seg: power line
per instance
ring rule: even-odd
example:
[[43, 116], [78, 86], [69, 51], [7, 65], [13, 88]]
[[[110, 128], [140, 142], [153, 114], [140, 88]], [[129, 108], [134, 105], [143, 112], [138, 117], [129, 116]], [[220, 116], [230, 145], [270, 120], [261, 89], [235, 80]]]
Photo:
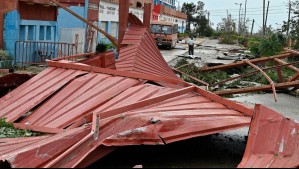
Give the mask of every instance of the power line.
[[[287, 14], [287, 12], [279, 12], [277, 13], [269, 13], [269, 15], [273, 15], [282, 14]], [[253, 16], [262, 15], [262, 13], [258, 14], [246, 14], [249, 16]], [[214, 17], [217, 16], [225, 16], [223, 15], [209, 15]], [[231, 15], [236, 17], [239, 15], [235, 14], [233, 15]]]
[[[257, 12], [261, 12], [264, 10], [247, 10], [248, 13]], [[269, 11], [279, 11], [284, 10], [286, 9], [269, 9]], [[226, 13], [226, 10], [222, 10], [224, 11], [212, 12], [215, 13]], [[230, 13], [237, 13], [240, 11], [230, 11]]]
[[[217, 9], [213, 10], [214, 9], [208, 10], [212, 12], [227, 10], [232, 11], [238, 11], [240, 10], [235, 8], [233, 9], [219, 9], [215, 10]], [[276, 8], [280, 7], [281, 8], [286, 7], [282, 5], [280, 6], [270, 6], [270, 8]], [[263, 9], [263, 7], [259, 7], [257, 8], [246, 8], [249, 9]]]

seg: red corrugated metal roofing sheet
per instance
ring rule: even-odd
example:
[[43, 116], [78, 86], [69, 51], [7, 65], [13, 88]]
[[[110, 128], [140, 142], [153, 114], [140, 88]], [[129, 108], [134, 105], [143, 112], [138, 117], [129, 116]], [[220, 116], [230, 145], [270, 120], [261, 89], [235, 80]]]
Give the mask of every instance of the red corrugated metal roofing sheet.
[[[146, 84], [142, 81], [132, 78], [120, 77], [98, 73], [51, 67], [32, 79], [15, 91], [13, 95], [7, 96], [2, 100], [6, 105], [5, 110], [14, 110], [16, 106], [21, 111], [17, 113], [13, 112], [3, 113], [3, 117], [12, 117], [9, 119], [17, 119], [29, 111], [33, 113], [23, 119], [22, 123], [44, 127], [59, 128], [64, 128], [85, 117], [92, 115], [92, 113], [98, 112], [101, 118], [98, 139], [96, 140], [92, 134], [88, 135], [90, 129], [79, 130], [86, 134], [79, 137], [80, 132], [72, 132], [73, 130], [46, 138], [42, 138], [33, 144], [22, 143], [17, 151], [14, 147], [2, 144], [2, 146], [7, 148], [7, 152], [3, 153], [0, 159], [9, 161], [15, 167], [38, 167], [42, 166], [61, 167], [75, 167], [82, 166], [102, 157], [106, 154], [99, 154], [97, 158], [89, 156], [95, 153], [99, 146], [118, 146], [147, 144], [152, 145], [169, 143], [186, 139], [221, 132], [250, 125], [251, 118], [241, 112], [231, 109], [224, 105], [211, 100], [194, 91], [194, 87], [183, 88], [181, 89], [165, 87], [150, 84]], [[39, 150], [52, 152], [55, 151], [55, 154], [41, 160], [37, 157], [30, 156], [32, 163], [24, 163], [28, 159], [23, 155], [37, 151], [36, 146], [39, 145]], [[21, 97], [33, 99], [28, 106], [19, 105], [15, 106], [14, 101], [21, 99]], [[68, 151], [65, 152], [66, 148], [53, 147], [54, 143], [61, 146], [66, 146], [65, 142], [60, 141], [67, 138], [78, 138], [75, 142], [68, 143]], [[55, 93], [50, 94], [46, 91], [55, 85]], [[63, 84], [52, 83], [62, 81], [62, 76], [67, 78]], [[115, 149], [106, 149], [107, 154]], [[40, 92], [30, 92], [34, 89]], [[35, 103], [34, 98], [44, 98], [38, 99]], [[44, 147], [51, 147], [49, 151]], [[91, 122], [87, 117], [86, 122]], [[25, 158], [23, 160], [15, 157]], [[72, 136], [66, 136], [71, 133]], [[17, 159], [15, 162], [11, 159]], [[55, 142], [52, 142], [54, 137]], [[32, 110], [29, 108], [36, 108]]]
[[83, 71], [70, 70], [57, 68], [50, 68], [45, 71], [27, 82], [0, 100], [0, 118], [7, 117], [7, 121], [11, 122], [15, 121], [23, 115], [28, 112], [40, 103], [42, 102], [57, 91], [62, 87], [72, 80], [78, 76], [86, 73]]
[[[66, 129], [64, 132], [37, 138], [27, 138], [18, 140], [12, 139], [5, 139], [0, 142], [0, 165], [7, 161], [14, 167], [86, 167], [114, 150], [115, 146], [138, 145], [162, 145], [195, 137], [209, 135], [250, 125], [253, 110], [244, 106], [220, 97], [214, 94], [182, 81], [170, 69], [152, 39], [148, 29], [132, 24], [128, 30], [123, 43], [132, 45], [121, 49], [120, 58], [116, 66], [118, 70], [105, 69], [78, 63], [73, 63], [66, 61], [48, 62], [50, 67], [4, 97], [0, 99], [0, 118], [6, 117], [9, 121], [13, 122], [22, 117], [22, 124], [39, 127], [43, 130]], [[252, 165], [251, 154], [251, 147], [254, 147], [255, 139], [269, 139], [273, 132], [265, 133], [270, 129], [279, 129], [279, 125], [272, 120], [281, 120], [280, 116], [272, 116], [272, 112], [268, 113], [267, 109], [263, 109], [266, 113], [262, 116], [258, 116], [253, 124], [253, 129], [260, 124], [267, 126], [258, 137], [254, 135], [257, 130], [252, 130], [249, 144], [243, 165]], [[282, 152], [277, 154], [284, 159], [285, 152], [289, 153], [289, 149], [293, 148], [294, 152], [291, 161], [296, 157], [297, 146], [286, 147], [284, 142]], [[275, 134], [279, 140], [283, 137], [293, 145], [297, 145], [294, 135]], [[253, 155], [253, 163], [262, 166], [268, 162], [272, 154], [266, 156], [259, 161]], [[265, 147], [272, 151], [272, 147], [277, 147], [277, 141], [265, 143]], [[257, 153], [265, 153], [263, 147], [258, 146]], [[289, 131], [288, 125], [282, 125], [284, 131]], [[293, 166], [293, 160], [286, 165]], [[284, 120], [284, 124], [294, 125]], [[165, 86], [159, 86], [154, 83], [159, 83]]]
[[249, 137], [248, 143], [244, 157], [238, 168], [299, 168], [299, 124], [294, 121], [284, 117], [280, 114], [272, 110], [261, 105], [256, 105], [256, 114], [252, 123], [250, 132]]
[[177, 75], [173, 72], [164, 59], [151, 35], [150, 31], [145, 27], [140, 26], [132, 24], [128, 29], [124, 37], [122, 44], [125, 45], [132, 45], [121, 49], [119, 59], [116, 63], [117, 70], [126, 71], [131, 71], [146, 74], [150, 74], [168, 77], [178, 79]]

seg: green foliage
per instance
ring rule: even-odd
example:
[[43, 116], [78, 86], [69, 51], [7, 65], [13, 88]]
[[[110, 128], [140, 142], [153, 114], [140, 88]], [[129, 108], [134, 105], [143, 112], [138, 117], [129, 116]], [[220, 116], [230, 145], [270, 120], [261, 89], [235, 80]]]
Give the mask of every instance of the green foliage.
[[108, 44], [104, 43], [105, 42], [101, 42], [97, 44], [96, 51], [98, 53], [102, 53], [108, 50]]
[[[206, 82], [210, 84], [214, 84], [221, 81], [228, 79], [234, 74], [238, 74], [240, 75], [247, 74], [251, 72], [256, 70], [249, 66], [247, 68], [243, 68], [236, 70], [232, 72], [228, 71], [224, 71], [220, 70], [208, 72], [200, 72], [197, 67], [193, 64], [189, 65], [189, 66], [181, 68], [180, 70], [196, 78]], [[228, 88], [237, 86], [252, 87], [255, 85], [248, 83], [242, 83], [242, 81], [253, 82], [258, 83], [264, 85], [269, 85], [269, 81], [260, 73], [256, 73], [256, 74], [228, 83], [218, 86], [221, 88]], [[278, 75], [276, 69], [272, 70], [265, 71], [270, 78], [276, 83], [279, 83], [279, 80]], [[288, 68], [282, 68], [283, 76], [284, 79], [287, 80], [291, 78], [295, 73], [294, 71]], [[181, 78], [187, 82], [195, 84], [200, 86], [203, 85], [187, 77], [183, 76]], [[183, 59], [178, 62], [176, 66], [177, 67], [178, 67], [189, 64], [187, 60]], [[269, 67], [275, 66], [271, 64], [270, 63]]]
[[224, 36], [224, 37], [220, 39], [220, 44], [236, 44], [236, 40], [237, 41], [234, 37], [234, 36], [227, 35], [229, 36]]
[[260, 52], [262, 56], [271, 56], [281, 53], [283, 51], [283, 47], [276, 35], [272, 35], [270, 38], [264, 39], [261, 41], [259, 48]]
[[178, 36], [180, 38], [189, 37], [190, 35], [191, 34], [187, 32], [185, 33], [179, 33]]
[[274, 34], [269, 37], [264, 39], [257, 39], [259, 38], [251, 39], [249, 42], [249, 50], [257, 57], [263, 56], [264, 57], [272, 56], [280, 53], [283, 51], [283, 47], [282, 43], [278, 37], [278, 36]]
[[[197, 67], [193, 64], [192, 64], [188, 66], [181, 69], [181, 70], [189, 75], [190, 75], [206, 82], [210, 84], [212, 84], [222, 81], [220, 80], [224, 80], [230, 77], [229, 76], [225, 71], [214, 71], [208, 72], [202, 73], [204, 72], [199, 72]], [[184, 59], [182, 59], [177, 63], [176, 67], [180, 67], [180, 66], [188, 64], [188, 61]], [[183, 77], [183, 78], [186, 82], [193, 83], [197, 85], [203, 85], [187, 77]]]
[[9, 54], [5, 51], [1, 49], [0, 50], [0, 61], [9, 60]]
[[191, 3], [185, 2], [182, 7], [181, 12], [185, 13], [187, 16], [187, 25], [186, 30], [190, 32], [191, 30], [191, 24], [195, 22], [196, 21], [196, 17], [193, 16], [196, 14], [201, 12], [204, 8], [205, 4], [203, 2], [199, 1], [197, 4], [197, 5], [192, 2]]
[[38, 133], [35, 133], [28, 130], [21, 130], [15, 129], [12, 123], [8, 123], [7, 124], [6, 119], [0, 119], [0, 139], [3, 138], [13, 138], [26, 137], [30, 137], [39, 136], [42, 134]]
[[205, 15], [201, 15], [197, 16], [195, 20], [196, 32], [199, 36], [211, 37], [213, 33], [213, 28], [209, 26], [209, 21], [206, 17]]

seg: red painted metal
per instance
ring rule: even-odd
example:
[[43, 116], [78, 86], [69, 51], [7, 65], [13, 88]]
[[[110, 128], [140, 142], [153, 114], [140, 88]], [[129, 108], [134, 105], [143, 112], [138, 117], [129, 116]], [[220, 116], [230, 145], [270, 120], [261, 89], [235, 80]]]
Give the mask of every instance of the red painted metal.
[[[128, 26], [129, 10], [129, 8], [130, 4], [129, 6], [130, 1], [128, 0], [122, 0], [122, 3], [119, 3], [119, 25], [118, 36], [119, 34], [118, 39], [118, 44], [122, 44], [121, 43], [125, 34], [126, 30]], [[119, 52], [121, 47], [121, 46], [119, 46], [118, 49]]]
[[256, 113], [253, 121], [251, 125], [251, 130], [249, 134], [249, 138], [248, 143], [244, 157], [238, 168], [295, 168], [299, 167], [298, 155], [299, 153], [299, 124], [289, 119], [284, 117], [278, 113], [272, 110], [261, 105], [256, 105]]
[[64, 60], [48, 62], [49, 68], [25, 83], [4, 97], [0, 99], [0, 118], [6, 118], [11, 122], [21, 121], [16, 127], [34, 130], [52, 134], [36, 138], [6, 139], [0, 140], [0, 166], [8, 162], [12, 167], [27, 168], [25, 167], [38, 168], [86, 167], [110, 153], [120, 146], [139, 145], [163, 145], [196, 137], [209, 135], [249, 126], [254, 114], [254, 110], [235, 102], [230, 101], [191, 84], [184, 82], [175, 75], [163, 58], [152, 39], [148, 29], [141, 25], [135, 17], [129, 17], [131, 25], [128, 29], [122, 42], [126, 45], [131, 45], [120, 50], [120, 58], [116, 64], [116, 70], [104, 68], [101, 59], [101, 67], [97, 61], [94, 66], [90, 60], [83, 63], [76, 63]]
[[297, 74], [288, 81], [291, 82], [297, 80], [299, 77], [299, 73]]
[[1, 105], [0, 106], [0, 118], [6, 117], [9, 122], [13, 122], [21, 116], [25, 114], [32, 109], [37, 105], [42, 102], [58, 90], [76, 77], [85, 73], [86, 72], [80, 71], [69, 70], [61, 69], [52, 69], [44, 71], [47, 73], [35, 76], [34, 78], [28, 81], [19, 88], [13, 91], [15, 92], [9, 94], [0, 100]]
[[[0, 166], [6, 161], [8, 161], [12, 168], [39, 168], [43, 166], [46, 162], [56, 157], [60, 154], [64, 152], [72, 146], [82, 139], [91, 132], [89, 127], [84, 127], [82, 128], [74, 129], [69, 131], [46, 138], [42, 137], [39, 141], [24, 147], [16, 149], [13, 146], [14, 152], [9, 149], [9, 153], [6, 153], [0, 157]], [[0, 148], [6, 148], [8, 144], [0, 143]], [[8, 147], [12, 147], [9, 144]]]
[[121, 50], [119, 59], [116, 63], [117, 70], [126, 71], [139, 72], [137, 73], [156, 75], [174, 78], [174, 79], [178, 79], [177, 75], [176, 75], [168, 65], [161, 54], [155, 42], [152, 37], [150, 32], [147, 28], [140, 26], [135, 25], [131, 25], [128, 29], [124, 38], [121, 44], [128, 45], [134, 45]]
[[144, 6], [144, 13], [143, 22], [145, 26], [149, 29], [150, 29], [151, 20], [152, 16], [152, 4], [150, 3], [145, 3]]
[[272, 89], [274, 96], [275, 101], [276, 103], [278, 99], [277, 98], [277, 94], [275, 85], [272, 79], [260, 68], [252, 63], [248, 60], [243, 61], [246, 62], [246, 63], [262, 73], [265, 78], [269, 81], [272, 88]]

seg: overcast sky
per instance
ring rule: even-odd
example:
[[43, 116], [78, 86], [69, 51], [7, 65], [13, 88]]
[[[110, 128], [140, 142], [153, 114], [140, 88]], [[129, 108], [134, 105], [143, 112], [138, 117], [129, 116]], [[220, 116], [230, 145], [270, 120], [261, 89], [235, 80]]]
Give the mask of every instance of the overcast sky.
[[[234, 19], [238, 20], [239, 18], [239, 6], [234, 3], [243, 3], [242, 8], [244, 11], [245, 5], [245, 0], [200, 0], [205, 3], [205, 10], [209, 10], [211, 14], [210, 19], [214, 24], [213, 28], [215, 28], [222, 18], [227, 16], [227, 9], [232, 14], [233, 18]], [[288, 19], [288, 8], [287, 6], [288, 0], [270, 0], [270, 4], [268, 20], [268, 24], [272, 25], [272, 27], [276, 28], [279, 26], [276, 23], [280, 25], [281, 28], [281, 24]], [[263, 19], [263, 0], [247, 0], [247, 17], [251, 20], [255, 19], [256, 23], [254, 30], [256, 31], [259, 30], [262, 25]], [[198, 0], [177, 0], [180, 1], [180, 2], [181, 7], [184, 2], [193, 2], [197, 4]], [[266, 6], [268, 2], [268, 1], [269, 0], [266, 0]]]

